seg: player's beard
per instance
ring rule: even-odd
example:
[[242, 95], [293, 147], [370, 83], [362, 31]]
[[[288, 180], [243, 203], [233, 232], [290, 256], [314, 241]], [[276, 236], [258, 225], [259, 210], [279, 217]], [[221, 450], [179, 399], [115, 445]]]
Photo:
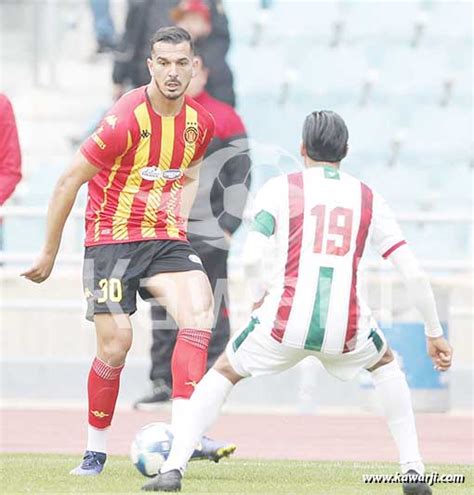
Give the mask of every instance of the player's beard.
[[159, 84], [155, 78], [153, 78], [153, 81], [155, 85], [158, 90], [166, 99], [174, 101], [182, 97], [187, 89], [190, 83], [190, 81], [185, 85], [187, 86], [182, 86], [183, 90], [179, 93], [174, 94], [170, 95], [163, 91]]

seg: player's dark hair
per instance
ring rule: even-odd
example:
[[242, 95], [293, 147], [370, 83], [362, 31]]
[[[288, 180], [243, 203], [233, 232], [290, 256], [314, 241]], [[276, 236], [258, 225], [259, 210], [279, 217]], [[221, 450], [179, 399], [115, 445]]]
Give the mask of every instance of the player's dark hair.
[[164, 27], [157, 30], [153, 36], [150, 41], [150, 51], [152, 51], [155, 44], [159, 42], [163, 42], [173, 44], [179, 44], [183, 42], [188, 42], [190, 46], [192, 54], [195, 50], [194, 43], [189, 33], [184, 29], [179, 27], [173, 26]]
[[303, 127], [303, 144], [306, 150], [308, 157], [315, 161], [334, 162], [339, 162], [346, 156], [348, 149], [348, 130], [343, 119], [336, 113], [332, 111], [314, 111], [306, 117]]

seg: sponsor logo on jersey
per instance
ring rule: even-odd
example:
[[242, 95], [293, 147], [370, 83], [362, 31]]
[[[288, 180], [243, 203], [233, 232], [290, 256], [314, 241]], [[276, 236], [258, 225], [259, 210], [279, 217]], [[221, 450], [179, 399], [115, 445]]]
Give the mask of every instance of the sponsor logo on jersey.
[[147, 129], [145, 129], [141, 131], [140, 135], [142, 139], [146, 139], [150, 137], [151, 136], [151, 132]]
[[188, 124], [184, 131], [184, 139], [187, 144], [193, 144], [197, 141], [198, 135], [198, 129], [196, 124]]
[[152, 166], [153, 167], [145, 167], [140, 170], [140, 174], [142, 178], [146, 180], [153, 181], [163, 179], [167, 181], [177, 180], [183, 175], [182, 171], [178, 169], [174, 169], [166, 170], [162, 171], [160, 168]]
[[182, 171], [178, 169], [170, 169], [168, 170], [163, 171], [163, 178], [167, 180], [176, 180], [182, 177]]
[[158, 180], [162, 178], [162, 171], [157, 167], [145, 167], [140, 170], [140, 174], [142, 178], [146, 180], [153, 181]]
[[202, 265], [202, 261], [201, 260], [198, 256], [194, 254], [190, 254], [188, 257], [188, 259], [192, 262], [197, 263]]
[[112, 129], [115, 129], [116, 124], [118, 120], [116, 116], [114, 115], [110, 115], [105, 118], [105, 121], [109, 124]]
[[91, 412], [95, 417], [99, 418], [103, 418], [109, 416], [111, 416], [110, 415], [103, 412], [104, 411], [91, 410]]
[[197, 382], [195, 381], [189, 381], [184, 383], [186, 384], [184, 385], [189, 385], [193, 387], [194, 388], [196, 388], [197, 384]]

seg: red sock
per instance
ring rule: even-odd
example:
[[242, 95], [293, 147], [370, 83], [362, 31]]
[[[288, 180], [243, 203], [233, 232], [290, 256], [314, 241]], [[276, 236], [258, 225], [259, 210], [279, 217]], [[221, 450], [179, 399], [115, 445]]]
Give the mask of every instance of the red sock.
[[113, 415], [119, 390], [120, 378], [120, 374], [124, 366], [112, 367], [102, 361], [96, 357], [93, 361], [89, 375], [88, 382], [89, 416], [89, 424], [96, 428], [102, 429], [110, 426]]
[[199, 329], [184, 328], [179, 330], [172, 358], [172, 376], [173, 382], [172, 399], [179, 398], [190, 399], [196, 385], [201, 379], [206, 371], [208, 347], [212, 331]]

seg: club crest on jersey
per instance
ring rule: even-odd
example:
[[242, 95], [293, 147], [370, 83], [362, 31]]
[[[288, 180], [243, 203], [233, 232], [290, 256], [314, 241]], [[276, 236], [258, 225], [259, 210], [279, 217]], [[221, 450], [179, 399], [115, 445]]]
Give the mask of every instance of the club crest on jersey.
[[182, 171], [178, 169], [161, 170], [159, 167], [145, 167], [140, 170], [140, 174], [143, 179], [151, 181], [154, 181], [162, 179], [169, 181], [176, 180], [182, 177]]
[[188, 124], [184, 131], [184, 139], [187, 144], [193, 144], [197, 141], [198, 135], [198, 129], [196, 124]]

